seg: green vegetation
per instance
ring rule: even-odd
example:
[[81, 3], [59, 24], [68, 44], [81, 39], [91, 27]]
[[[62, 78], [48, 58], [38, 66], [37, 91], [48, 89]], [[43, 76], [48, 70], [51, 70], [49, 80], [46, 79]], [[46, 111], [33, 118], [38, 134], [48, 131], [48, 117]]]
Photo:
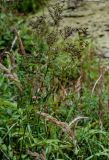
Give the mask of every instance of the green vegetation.
[[18, 6], [17, 4], [17, 7], [19, 11], [28, 12], [36, 12], [36, 10], [45, 5], [47, 4], [45, 3], [49, 0], [36, 0], [38, 1], [34, 0], [25, 0], [27, 1], [24, 0], [23, 1], [22, 0]]
[[42, 7], [44, 7], [46, 4], [48, 0], [12, 0], [6, 1], [8, 0], [2, 0], [0, 3], [2, 7], [0, 8], [4, 7], [10, 9], [8, 8], [15, 9], [16, 9], [21, 12], [26, 13], [31, 12], [35, 12]]
[[[4, 12], [0, 13], [0, 19], [1, 23], [0, 28], [0, 156], [2, 160], [34, 160], [32, 159], [43, 160], [105, 160], [109, 159], [109, 120], [108, 116], [109, 112], [108, 86], [109, 88], [108, 62], [105, 61], [100, 57], [95, 54], [95, 48], [91, 39], [87, 38], [87, 29], [75, 29], [78, 35], [76, 39], [73, 36], [74, 28], [68, 27], [61, 29], [59, 27], [59, 22], [61, 14], [61, 10], [59, 6], [57, 6], [57, 12], [50, 13], [55, 26], [51, 27], [45, 16], [37, 17], [35, 18], [37, 19], [27, 23], [19, 16], [14, 17], [12, 13], [5, 14]], [[59, 13], [58, 17], [53, 13]]]

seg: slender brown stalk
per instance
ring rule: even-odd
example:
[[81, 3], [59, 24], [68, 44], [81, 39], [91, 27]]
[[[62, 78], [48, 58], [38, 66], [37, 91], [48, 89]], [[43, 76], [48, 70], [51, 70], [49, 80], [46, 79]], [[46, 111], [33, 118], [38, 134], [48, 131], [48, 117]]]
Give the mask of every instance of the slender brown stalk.
[[103, 100], [102, 91], [103, 93], [104, 80], [105, 68], [100, 66], [99, 68], [99, 72], [101, 76], [100, 77], [98, 84], [98, 91], [99, 103], [98, 101], [99, 105], [98, 103], [99, 107], [98, 105], [99, 109], [98, 112], [100, 120], [103, 121]]
[[22, 41], [19, 33], [15, 27], [14, 31], [17, 37], [19, 44], [19, 45], [21, 52], [22, 55], [26, 55], [25, 49]]

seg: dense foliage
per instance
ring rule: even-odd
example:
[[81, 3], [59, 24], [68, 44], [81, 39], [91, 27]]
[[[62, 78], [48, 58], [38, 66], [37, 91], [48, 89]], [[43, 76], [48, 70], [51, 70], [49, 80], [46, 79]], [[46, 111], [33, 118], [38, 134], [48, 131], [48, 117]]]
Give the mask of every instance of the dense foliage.
[[45, 6], [47, 1], [49, 0], [36, 0], [38, 1], [34, 0], [25, 0], [27, 1], [23, 0], [23, 1], [22, 0], [18, 6], [17, 4], [17, 7], [19, 11], [28, 12], [36, 12], [38, 8], [39, 9], [41, 7]]
[[13, 9], [17, 9], [19, 11], [23, 13], [33, 12], [37, 12], [38, 8], [39, 10], [40, 8], [45, 6], [48, 0], [12, 0], [6, 1], [8, 0], [3, 0], [0, 2], [3, 7], [7, 7], [9, 10], [9, 8]]
[[[87, 29], [75, 29], [70, 27], [66, 27], [62, 29], [59, 28], [59, 21], [61, 18], [61, 8], [57, 5], [50, 13], [54, 27], [47, 21], [46, 17], [36, 17], [36, 20], [32, 20], [26, 24], [20, 17], [15, 17], [9, 13], [8, 14], [0, 13], [0, 19], [1, 23], [0, 28], [0, 156], [2, 160], [29, 160], [33, 159], [42, 160], [90, 160], [88, 159], [97, 160], [105, 160], [109, 159], [109, 130], [108, 115], [109, 110], [108, 89], [109, 85], [108, 66], [108, 62], [104, 61], [101, 57], [95, 55], [95, 48], [91, 39], [87, 38]], [[74, 38], [73, 34], [76, 30], [78, 37]], [[59, 13], [58, 17], [53, 13]], [[57, 12], [53, 11], [57, 8]]]

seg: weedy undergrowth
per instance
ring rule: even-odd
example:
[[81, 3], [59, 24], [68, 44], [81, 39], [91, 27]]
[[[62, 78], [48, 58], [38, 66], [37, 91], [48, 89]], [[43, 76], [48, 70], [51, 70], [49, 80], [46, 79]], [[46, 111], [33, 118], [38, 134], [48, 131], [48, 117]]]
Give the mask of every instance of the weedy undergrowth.
[[[1, 44], [1, 50], [0, 55], [1, 59], [0, 64], [0, 138], [0, 155], [3, 160], [15, 160], [19, 159], [26, 160], [34, 159], [47, 160], [53, 160], [60, 159], [67, 160], [78, 159], [83, 160], [96, 159], [100, 159], [104, 160], [109, 158], [109, 147], [108, 142], [109, 138], [108, 127], [109, 129], [108, 120], [108, 114], [109, 108], [108, 101], [108, 64], [100, 57], [95, 54], [95, 48], [91, 39], [87, 38], [87, 29], [79, 28], [75, 29], [68, 26], [60, 29], [61, 12], [59, 5], [48, 9], [54, 25], [53, 27], [47, 20], [46, 16], [37, 17], [36, 20], [32, 20], [28, 25], [23, 22], [19, 24], [14, 23], [12, 26], [12, 30], [9, 30], [10, 36], [8, 40], [9, 44], [8, 49], [6, 38], [4, 41], [0, 40]], [[7, 35], [5, 30], [1, 26], [2, 36]], [[78, 36], [76, 38], [72, 35], [76, 31]], [[56, 12], [58, 9], [58, 18]], [[6, 21], [4, 22], [12, 25]]]

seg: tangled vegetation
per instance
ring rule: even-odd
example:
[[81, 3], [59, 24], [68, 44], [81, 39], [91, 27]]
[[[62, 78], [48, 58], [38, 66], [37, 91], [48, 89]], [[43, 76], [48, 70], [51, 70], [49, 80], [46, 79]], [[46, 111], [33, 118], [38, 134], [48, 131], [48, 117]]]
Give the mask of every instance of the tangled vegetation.
[[[49, 8], [51, 18], [54, 25], [53, 27], [44, 16], [37, 17], [36, 20], [32, 20], [28, 23], [24, 22], [22, 17], [13, 17], [12, 13], [5, 14], [4, 12], [0, 13], [0, 19], [1, 23], [0, 28], [0, 156], [2, 160], [19, 160], [17, 159], [26, 160], [75, 160], [105, 160], [109, 159], [109, 125], [108, 121], [109, 107], [108, 86], [109, 88], [108, 62], [103, 60], [101, 56], [97, 56], [95, 48], [91, 39], [87, 37], [87, 29], [79, 28], [75, 29], [68, 26], [62, 29], [59, 28], [59, 22], [61, 18], [61, 9], [58, 5], [52, 9]], [[74, 38], [74, 34], [75, 30], [78, 36]]]

